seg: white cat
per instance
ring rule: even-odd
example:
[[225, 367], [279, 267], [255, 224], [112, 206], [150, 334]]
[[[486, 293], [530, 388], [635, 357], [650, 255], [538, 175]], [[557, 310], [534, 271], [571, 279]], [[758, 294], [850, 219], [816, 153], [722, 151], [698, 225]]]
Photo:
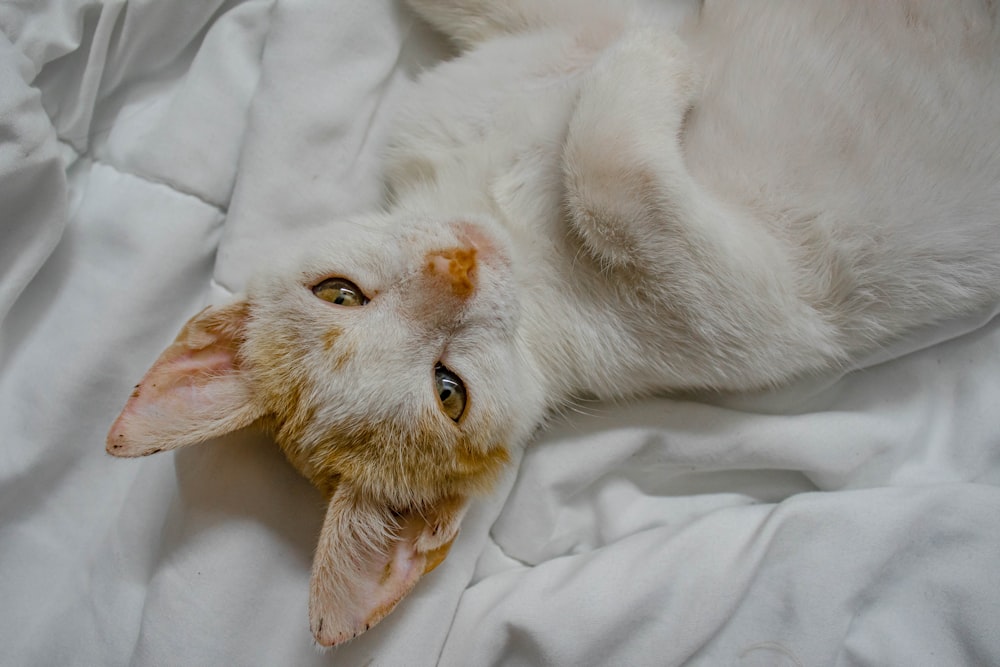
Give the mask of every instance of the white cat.
[[710, 2], [678, 33], [659, 26], [653, 16], [619, 3], [557, 1], [411, 0], [412, 7], [455, 42], [463, 54], [425, 74], [399, 119], [385, 167], [390, 194], [384, 210], [333, 223], [260, 274], [239, 301], [197, 314], [145, 376], [109, 433], [109, 453], [137, 456], [204, 441], [254, 423], [271, 430], [290, 461], [330, 499], [313, 567], [310, 604], [311, 629], [322, 646], [344, 642], [376, 623], [448, 552], [470, 497], [489, 491], [514, 449], [525, 445], [550, 412], [583, 395], [606, 399], [677, 390], [742, 391], [833, 369], [918, 325], [985, 307], [1000, 296], [1000, 37], [993, 3], [974, 0]]

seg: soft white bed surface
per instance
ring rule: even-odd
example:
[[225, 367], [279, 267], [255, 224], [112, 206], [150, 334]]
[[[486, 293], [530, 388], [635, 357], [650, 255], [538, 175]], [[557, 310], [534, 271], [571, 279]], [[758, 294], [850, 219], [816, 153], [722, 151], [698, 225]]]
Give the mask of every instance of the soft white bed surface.
[[104, 454], [104, 435], [139, 377], [190, 315], [241, 288], [248, 274], [298, 230], [374, 204], [379, 199], [378, 150], [415, 74], [442, 54], [441, 41], [390, 0], [111, 1], [59, 0], [0, 3], [0, 658], [2, 665], [612, 664], [797, 665], [1000, 665], [1000, 326], [989, 312], [927, 331], [871, 359], [847, 377], [809, 382], [770, 395], [700, 404], [654, 399], [630, 407], [589, 406], [590, 416], [571, 413], [530, 449], [497, 493], [475, 506], [448, 559], [382, 624], [347, 646], [321, 655], [312, 646], [306, 612], [310, 561], [322, 517], [322, 501], [265, 437], [249, 432], [180, 452], [124, 462]]

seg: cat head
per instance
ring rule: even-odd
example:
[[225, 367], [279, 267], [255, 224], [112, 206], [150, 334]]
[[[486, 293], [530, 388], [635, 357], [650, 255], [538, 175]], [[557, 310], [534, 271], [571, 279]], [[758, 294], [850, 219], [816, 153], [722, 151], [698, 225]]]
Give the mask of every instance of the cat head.
[[244, 298], [197, 313], [141, 380], [108, 435], [107, 451], [117, 456], [140, 456], [201, 442], [253, 424], [269, 429], [291, 463], [325, 495], [328, 506], [313, 566], [310, 599], [310, 625], [319, 644], [333, 645], [350, 639], [380, 620], [446, 555], [470, 498], [491, 489], [515, 448], [525, 443], [541, 419], [541, 404], [518, 344], [519, 309], [510, 253], [500, 236], [483, 223], [465, 221], [439, 223], [414, 216], [402, 223], [386, 215], [333, 225], [304, 240], [303, 250], [252, 279]]

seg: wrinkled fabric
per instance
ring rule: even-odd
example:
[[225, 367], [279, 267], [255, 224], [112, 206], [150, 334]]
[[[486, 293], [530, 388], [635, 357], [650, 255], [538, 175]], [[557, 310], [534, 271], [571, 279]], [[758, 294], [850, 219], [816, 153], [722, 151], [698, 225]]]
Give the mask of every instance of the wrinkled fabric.
[[313, 647], [306, 614], [310, 565], [323, 513], [322, 500], [261, 434], [242, 432], [203, 446], [138, 460], [115, 460], [104, 453], [104, 436], [138, 378], [194, 312], [241, 289], [249, 275], [297, 233], [379, 202], [379, 151], [417, 73], [446, 54], [443, 41], [391, 0], [211, 0], [6, 0], [0, 3], [0, 552], [0, 664], [480, 665], [485, 664], [633, 665], [999, 664], [1000, 599], [1000, 330], [994, 310], [933, 327], [878, 352], [848, 375], [812, 379], [770, 394], [689, 402], [654, 398], [630, 406], [586, 405], [560, 418], [527, 451], [495, 493], [474, 505], [448, 558], [380, 625], [347, 646], [321, 654]]

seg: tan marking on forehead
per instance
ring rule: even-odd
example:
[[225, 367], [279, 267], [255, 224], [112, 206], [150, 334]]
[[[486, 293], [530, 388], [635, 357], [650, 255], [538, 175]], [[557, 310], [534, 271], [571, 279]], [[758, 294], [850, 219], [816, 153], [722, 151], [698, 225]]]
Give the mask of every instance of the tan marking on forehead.
[[[484, 429], [459, 429], [432, 409], [417, 418], [376, 420], [362, 413], [340, 423], [317, 422], [323, 395], [315, 393], [308, 375], [302, 372], [309, 354], [293, 331], [278, 330], [256, 339], [247, 358], [266, 417], [262, 420], [294, 467], [328, 498], [341, 479], [363, 488], [365, 493], [401, 508], [416, 502], [429, 502], [445, 495], [461, 496], [490, 490], [510, 457], [504, 447], [494, 444]], [[352, 339], [337, 328], [321, 331], [314, 344], [329, 348], [332, 365], [338, 367], [352, 357]], [[447, 259], [457, 265], [455, 272], [471, 282], [469, 274], [475, 265], [474, 251], [452, 252]]]
[[323, 347], [326, 352], [333, 354], [333, 370], [337, 371], [341, 370], [352, 356], [355, 348], [349, 338], [342, 338], [343, 330], [338, 327], [333, 327], [322, 334]]
[[467, 298], [475, 289], [476, 249], [472, 248], [456, 248], [434, 251], [427, 254], [425, 270], [428, 275], [445, 280], [450, 286], [454, 295], [460, 298]]
[[330, 351], [334, 346], [342, 333], [342, 329], [335, 326], [329, 329], [322, 334], [322, 338], [325, 350]]
[[340, 341], [337, 347], [333, 368], [338, 371], [342, 369], [355, 352], [355, 344], [349, 339], [345, 339]]

